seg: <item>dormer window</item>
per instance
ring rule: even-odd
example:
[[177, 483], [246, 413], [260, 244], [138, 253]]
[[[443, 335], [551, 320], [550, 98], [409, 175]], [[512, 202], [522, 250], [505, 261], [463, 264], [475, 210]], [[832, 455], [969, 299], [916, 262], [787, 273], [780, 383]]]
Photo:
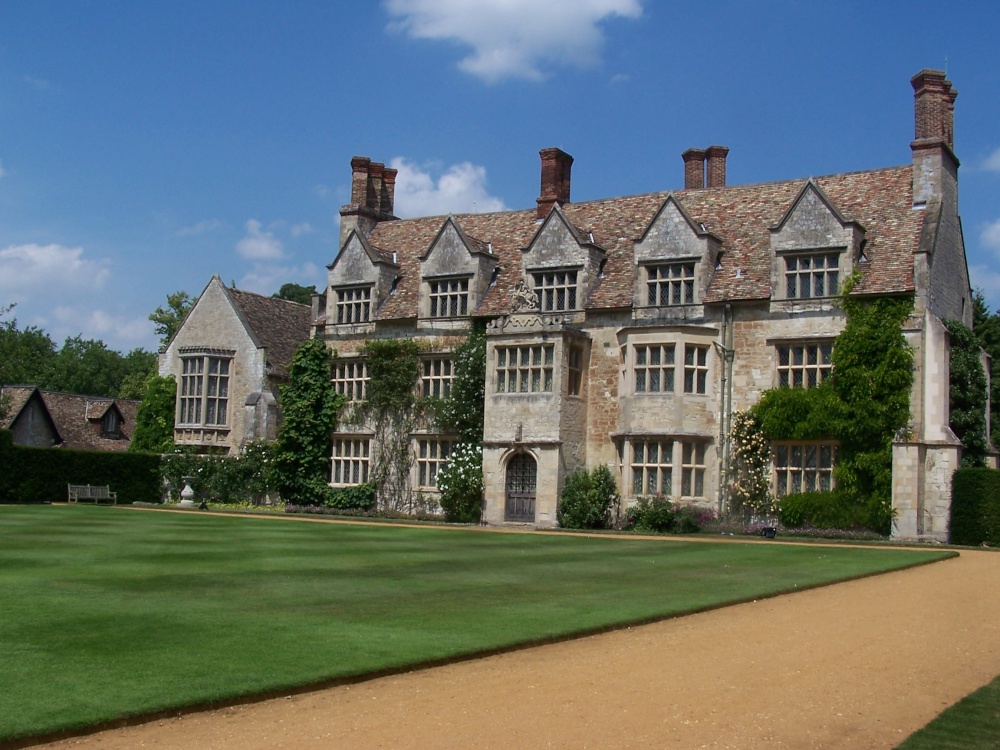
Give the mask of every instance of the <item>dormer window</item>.
[[429, 290], [429, 311], [430, 317], [456, 317], [468, 315], [469, 303], [469, 278], [455, 279], [432, 280], [428, 282]]
[[116, 409], [112, 408], [107, 411], [102, 420], [102, 435], [110, 437], [120, 437], [121, 429], [121, 422], [119, 413]]
[[371, 317], [371, 285], [361, 287], [351, 287], [335, 289], [336, 299], [336, 321], [337, 325], [368, 322]]
[[695, 304], [695, 261], [683, 262], [646, 266], [647, 280], [647, 306], [666, 306], [690, 304]]
[[542, 312], [565, 311], [577, 309], [577, 282], [578, 274], [576, 270], [553, 271], [537, 272], [533, 274], [535, 290], [539, 304], [539, 308]]
[[833, 296], [837, 294], [839, 282], [839, 253], [809, 253], [803, 254], [785, 255], [786, 298], [791, 299], [806, 299]]

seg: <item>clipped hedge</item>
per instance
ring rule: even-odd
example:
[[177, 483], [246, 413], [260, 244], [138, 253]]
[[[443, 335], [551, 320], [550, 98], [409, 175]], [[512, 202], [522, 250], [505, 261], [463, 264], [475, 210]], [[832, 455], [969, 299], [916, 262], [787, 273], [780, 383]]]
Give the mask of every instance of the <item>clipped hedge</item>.
[[67, 450], [60, 448], [33, 448], [14, 445], [9, 431], [0, 431], [0, 466], [4, 467], [0, 474], [0, 503], [36, 503], [65, 501], [67, 497], [67, 484], [107, 485], [115, 492], [119, 503], [146, 502], [159, 502], [161, 493], [160, 457], [154, 454]]
[[975, 546], [985, 545], [992, 546], [1000, 546], [1000, 471], [992, 469], [967, 467], [956, 470], [953, 476], [949, 542], [953, 544]]
[[848, 498], [841, 492], [824, 492], [800, 493], [786, 495], [779, 500], [779, 515], [782, 525], [792, 528], [806, 527], [819, 528], [852, 529], [864, 526], [863, 507]]

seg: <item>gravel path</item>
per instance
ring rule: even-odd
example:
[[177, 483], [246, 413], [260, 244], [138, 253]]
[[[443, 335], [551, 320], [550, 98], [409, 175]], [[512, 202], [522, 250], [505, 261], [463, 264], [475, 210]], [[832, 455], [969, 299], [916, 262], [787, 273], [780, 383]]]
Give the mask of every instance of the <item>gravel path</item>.
[[111, 750], [141, 748], [255, 749], [274, 748], [603, 748], [891, 748], [946, 707], [1000, 675], [1000, 552], [971, 551], [941, 563], [588, 638], [281, 699], [186, 716], [54, 743], [43, 747]]

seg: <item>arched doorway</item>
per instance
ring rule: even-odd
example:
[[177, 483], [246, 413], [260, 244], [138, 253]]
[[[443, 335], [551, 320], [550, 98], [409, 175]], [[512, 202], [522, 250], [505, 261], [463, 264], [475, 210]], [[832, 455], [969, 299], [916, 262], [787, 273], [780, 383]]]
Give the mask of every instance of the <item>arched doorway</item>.
[[537, 466], [533, 457], [526, 453], [518, 453], [508, 463], [506, 473], [505, 496], [505, 509], [504, 520], [516, 522], [535, 522], [535, 498], [537, 474]]

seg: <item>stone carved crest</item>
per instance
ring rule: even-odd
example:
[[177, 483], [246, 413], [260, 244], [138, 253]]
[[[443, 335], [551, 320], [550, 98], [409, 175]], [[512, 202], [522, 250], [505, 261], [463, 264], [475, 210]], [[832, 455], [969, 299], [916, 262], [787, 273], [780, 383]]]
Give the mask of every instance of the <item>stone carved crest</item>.
[[512, 312], [533, 311], [538, 310], [538, 301], [537, 296], [532, 288], [531, 289], [523, 277], [514, 287], [511, 291], [510, 295]]

